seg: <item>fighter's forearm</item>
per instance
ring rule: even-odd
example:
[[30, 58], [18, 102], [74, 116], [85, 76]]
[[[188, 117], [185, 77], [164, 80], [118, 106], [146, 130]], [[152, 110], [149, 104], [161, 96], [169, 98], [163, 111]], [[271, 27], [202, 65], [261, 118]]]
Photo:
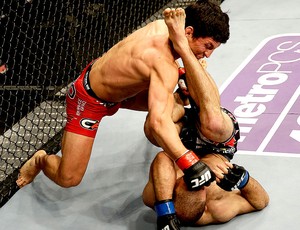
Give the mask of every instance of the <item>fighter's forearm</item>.
[[257, 210], [260, 210], [264, 208], [268, 205], [269, 201], [269, 197], [266, 191], [265, 190], [254, 178], [251, 177], [250, 176], [249, 181], [246, 186], [242, 189], [241, 188], [241, 193], [244, 198]]
[[176, 126], [171, 119], [169, 121], [165, 120], [161, 122], [158, 123], [149, 121], [149, 119], [147, 119], [145, 126], [145, 132], [148, 138], [150, 137], [154, 139], [158, 146], [162, 147], [164, 150], [174, 161], [180, 157], [187, 150], [182, 143], [179, 137], [178, 131]]
[[167, 105], [162, 105], [155, 102], [155, 106], [152, 106], [152, 103], [150, 103], [149, 112], [146, 119], [145, 126], [145, 133], [149, 140], [155, 140], [158, 146], [162, 147], [167, 154], [174, 160], [178, 159], [187, 149], [185, 148], [180, 139], [178, 131], [172, 119], [172, 113], [174, 106], [174, 98], [172, 93], [168, 100]]

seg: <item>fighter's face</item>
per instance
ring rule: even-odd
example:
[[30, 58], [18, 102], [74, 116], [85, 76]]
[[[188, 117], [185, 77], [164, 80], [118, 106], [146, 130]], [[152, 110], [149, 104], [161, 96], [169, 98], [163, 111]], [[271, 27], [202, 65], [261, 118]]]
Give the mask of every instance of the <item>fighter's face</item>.
[[201, 59], [205, 57], [206, 58], [210, 57], [214, 50], [219, 47], [221, 43], [214, 41], [215, 40], [211, 37], [209, 37], [201, 38], [203, 37], [195, 38], [188, 37], [188, 39], [190, 47], [197, 59]]

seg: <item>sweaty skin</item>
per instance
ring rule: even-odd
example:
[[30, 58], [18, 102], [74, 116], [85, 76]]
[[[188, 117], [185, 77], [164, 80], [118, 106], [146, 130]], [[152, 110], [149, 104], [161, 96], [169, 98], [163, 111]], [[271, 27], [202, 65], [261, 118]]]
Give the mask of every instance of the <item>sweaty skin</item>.
[[[172, 30], [169, 25], [170, 37], [175, 50], [179, 53], [184, 65], [186, 73], [186, 79], [190, 95], [193, 99], [200, 110], [199, 119], [203, 125], [200, 128], [201, 132], [207, 138], [218, 142], [222, 142], [228, 139], [232, 133], [232, 123], [229, 118], [220, 108], [220, 97], [218, 89], [213, 79], [205, 69], [205, 65], [201, 64], [198, 59], [203, 58], [203, 53], [199, 51], [198, 46], [190, 43], [194, 40], [189, 32], [185, 32], [184, 26], [185, 22], [183, 14], [185, 10], [181, 10], [174, 15], [182, 15], [173, 18], [178, 23], [171, 23], [171, 20], [166, 20], [166, 24], [170, 24], [174, 25]], [[216, 42], [211, 39], [209, 43], [205, 43], [207, 50], [204, 54], [205, 57], [209, 57], [215, 48], [220, 46], [220, 43]]]
[[[155, 74], [157, 75], [163, 73], [158, 72], [160, 68], [166, 68], [166, 70], [171, 70], [171, 74], [167, 74], [169, 82], [167, 85], [173, 90], [176, 84], [177, 80], [175, 73], [177, 66], [173, 55], [170, 51], [170, 47], [168, 37], [168, 31], [163, 20], [159, 20], [151, 23], [130, 35], [113, 47], [94, 63], [90, 76], [90, 81], [93, 90], [100, 99], [111, 102], [121, 102], [136, 95], [141, 92], [149, 89], [149, 85], [151, 81], [151, 77]], [[157, 76], [159, 78], [166, 76]], [[144, 106], [147, 106], [146, 101]]]
[[19, 177], [17, 181], [17, 183], [27, 184], [31, 183], [41, 170], [39, 167], [39, 162], [38, 162], [41, 158], [41, 156], [45, 156], [46, 154], [46, 152], [42, 150], [41, 150], [37, 152], [36, 152], [34, 156], [35, 156], [28, 160], [20, 170]]
[[[175, 125], [172, 119], [172, 112], [174, 105], [174, 101], [173, 92], [178, 80], [178, 66], [175, 61], [179, 57], [178, 53], [174, 50], [169, 39], [169, 31], [176, 29], [177, 23], [177, 16], [184, 19], [185, 15], [184, 10], [174, 10], [166, 9], [164, 12], [165, 20], [157, 20], [134, 32], [113, 47], [101, 57], [96, 60], [92, 67], [89, 78], [91, 87], [96, 95], [103, 100], [110, 102], [120, 102], [123, 108], [148, 111], [147, 119], [145, 123], [146, 130], [173, 160], [177, 159], [187, 150], [181, 142]], [[32, 181], [41, 169], [47, 177], [57, 184], [63, 187], [70, 187], [78, 185], [81, 181], [85, 173], [90, 157], [94, 141], [94, 138], [89, 137], [66, 131], [64, 131], [61, 148], [62, 156], [41, 154], [41, 152], [35, 153], [31, 159], [25, 163], [21, 169], [17, 183], [19, 187], [23, 187]], [[189, 44], [197, 58], [209, 57], [218, 44], [209, 37], [205, 38], [201, 38], [190, 39]], [[192, 32], [190, 26], [183, 31], [189, 36]]]
[[[188, 226], [200, 226], [204, 225], [224, 223], [229, 221], [238, 215], [256, 211], [264, 209], [269, 204], [269, 197], [267, 193], [260, 183], [250, 176], [249, 182], [242, 190], [226, 191], [222, 189], [216, 184], [228, 173], [228, 169], [233, 167], [231, 163], [227, 162], [223, 156], [216, 154], [209, 154], [201, 159], [204, 162], [215, 172], [216, 178], [216, 182], [211, 183], [209, 187], [203, 187], [203, 189], [198, 191], [189, 191], [183, 181], [183, 173], [164, 152], [159, 152], [153, 162], [150, 169], [149, 180], [144, 189], [143, 194], [143, 200], [146, 205], [153, 209], [155, 201], [162, 199], [169, 199], [173, 197], [177, 216], [183, 218]], [[199, 217], [190, 222], [190, 218], [189, 214], [196, 213], [199, 206], [198, 201], [205, 202], [205, 208], [203, 213], [199, 210]], [[220, 168], [222, 173], [215, 169]], [[162, 194], [167, 196], [160, 196]]]
[[[262, 209], [267, 206], [269, 199], [268, 195], [259, 183], [250, 177], [248, 184], [242, 190], [238, 191], [228, 192], [223, 190], [213, 181], [210, 186], [198, 191], [189, 191], [183, 181], [183, 173], [164, 152], [160, 152], [156, 157], [153, 162], [150, 169], [149, 181], [145, 187], [143, 194], [144, 203], [153, 209], [156, 201], [173, 200], [175, 205], [176, 215], [183, 221], [190, 225], [205, 225], [215, 223], [223, 223], [228, 221], [238, 215]], [[197, 55], [197, 48], [190, 44], [194, 40], [191, 36], [183, 30], [184, 20], [179, 15], [178, 19], [170, 33], [170, 39], [172, 40], [174, 48], [181, 56], [186, 72], [186, 79], [190, 95], [200, 109], [199, 116], [201, 127], [197, 127], [205, 137], [217, 142], [222, 142], [228, 139], [233, 133], [233, 125], [228, 116], [220, 110], [220, 98], [218, 90], [213, 80], [196, 58], [202, 58], [201, 53]], [[227, 168], [234, 167], [227, 161], [224, 156], [211, 153], [200, 159], [207, 164], [217, 177], [215, 181], [220, 182], [224, 175], [229, 172]], [[180, 105], [185, 104], [177, 99], [180, 99], [175, 97], [176, 101]], [[216, 47], [219, 45], [212, 41], [211, 44]], [[176, 107], [175, 113], [180, 113], [180, 110]], [[205, 204], [205, 209], [202, 215], [202, 209]], [[168, 23], [173, 20], [165, 20]], [[175, 11], [174, 18], [177, 14]]]

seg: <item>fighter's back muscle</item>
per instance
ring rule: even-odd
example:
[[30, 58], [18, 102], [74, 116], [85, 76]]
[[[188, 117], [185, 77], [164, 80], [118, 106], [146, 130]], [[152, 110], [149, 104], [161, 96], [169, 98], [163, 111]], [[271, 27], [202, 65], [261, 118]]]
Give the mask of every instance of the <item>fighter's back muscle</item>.
[[112, 101], [120, 101], [133, 96], [149, 87], [151, 72], [157, 64], [169, 66], [167, 67], [170, 68], [170, 63], [174, 63], [174, 58], [171, 53], [168, 41], [168, 34], [165, 25], [160, 22], [156, 22], [145, 27], [133, 33], [110, 49], [107, 53], [97, 60], [92, 69], [90, 79], [92, 88], [99, 97], [105, 100]]

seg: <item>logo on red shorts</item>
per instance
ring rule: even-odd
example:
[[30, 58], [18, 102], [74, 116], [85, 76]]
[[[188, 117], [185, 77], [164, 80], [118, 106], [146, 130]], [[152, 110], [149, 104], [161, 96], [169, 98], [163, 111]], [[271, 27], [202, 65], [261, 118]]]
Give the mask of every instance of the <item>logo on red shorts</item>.
[[97, 129], [99, 125], [99, 121], [98, 120], [94, 120], [86, 118], [85, 118], [80, 121], [80, 125], [84, 128], [90, 130], [95, 130]]

